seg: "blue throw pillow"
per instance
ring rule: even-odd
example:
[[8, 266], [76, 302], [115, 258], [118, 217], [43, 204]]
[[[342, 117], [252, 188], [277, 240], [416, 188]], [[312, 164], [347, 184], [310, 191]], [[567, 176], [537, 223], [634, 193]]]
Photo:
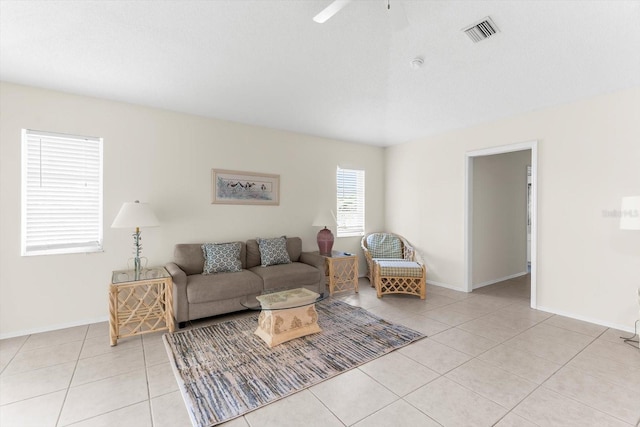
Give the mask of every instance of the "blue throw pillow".
[[203, 271], [204, 275], [223, 272], [238, 272], [242, 270], [242, 264], [240, 260], [241, 244], [240, 242], [235, 242], [231, 243], [207, 243], [202, 245], [203, 254], [205, 259]]
[[261, 260], [261, 265], [264, 267], [272, 265], [287, 264], [291, 262], [286, 246], [286, 236], [281, 236], [283, 237], [269, 239], [257, 238]]

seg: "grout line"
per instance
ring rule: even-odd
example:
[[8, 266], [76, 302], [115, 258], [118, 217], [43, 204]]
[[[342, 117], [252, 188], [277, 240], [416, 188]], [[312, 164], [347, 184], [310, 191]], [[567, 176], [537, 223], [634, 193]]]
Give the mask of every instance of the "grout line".
[[70, 375], [69, 381], [67, 387], [65, 391], [64, 397], [56, 419], [55, 425], [59, 427], [61, 416], [67, 400], [73, 379], [75, 376], [78, 366], [80, 360], [80, 356], [84, 347], [88, 334], [89, 329], [89, 325], [87, 325], [80, 349], [77, 356], [75, 361], [75, 365], [71, 377]]

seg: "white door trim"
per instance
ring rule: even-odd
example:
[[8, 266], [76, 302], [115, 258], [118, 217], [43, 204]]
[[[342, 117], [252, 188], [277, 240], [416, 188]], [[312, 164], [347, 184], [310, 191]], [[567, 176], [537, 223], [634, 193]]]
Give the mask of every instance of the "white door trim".
[[532, 182], [531, 209], [531, 308], [537, 308], [537, 191], [538, 187], [537, 182], [538, 167], [537, 156], [537, 152], [538, 140], [516, 143], [503, 146], [471, 151], [465, 154], [465, 270], [465, 288], [466, 292], [472, 292], [473, 288], [472, 277], [472, 267], [473, 253], [472, 249], [473, 223], [473, 158], [478, 157], [527, 150], [531, 150], [531, 178]]

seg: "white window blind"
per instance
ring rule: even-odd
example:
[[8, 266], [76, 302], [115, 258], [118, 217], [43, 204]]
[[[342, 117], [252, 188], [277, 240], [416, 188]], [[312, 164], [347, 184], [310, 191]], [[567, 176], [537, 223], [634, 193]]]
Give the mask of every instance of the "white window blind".
[[337, 237], [356, 236], [360, 236], [364, 235], [365, 217], [365, 170], [342, 169], [338, 166], [336, 179], [337, 183]]
[[61, 253], [96, 252], [102, 250], [103, 234], [102, 166], [103, 162], [102, 138], [67, 135], [23, 129], [22, 140], [22, 255], [39, 255]]

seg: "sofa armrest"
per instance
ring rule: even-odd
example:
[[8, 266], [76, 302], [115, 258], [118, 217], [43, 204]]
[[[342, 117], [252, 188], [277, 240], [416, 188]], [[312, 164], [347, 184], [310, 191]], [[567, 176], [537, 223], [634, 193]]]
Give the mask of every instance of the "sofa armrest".
[[165, 265], [166, 269], [172, 277], [173, 285], [173, 296], [174, 316], [177, 322], [185, 322], [189, 320], [189, 311], [187, 295], [187, 275], [177, 264], [170, 262]]
[[317, 268], [324, 272], [325, 270], [325, 258], [316, 253], [310, 252], [302, 252], [300, 256], [300, 262], [304, 263]]

